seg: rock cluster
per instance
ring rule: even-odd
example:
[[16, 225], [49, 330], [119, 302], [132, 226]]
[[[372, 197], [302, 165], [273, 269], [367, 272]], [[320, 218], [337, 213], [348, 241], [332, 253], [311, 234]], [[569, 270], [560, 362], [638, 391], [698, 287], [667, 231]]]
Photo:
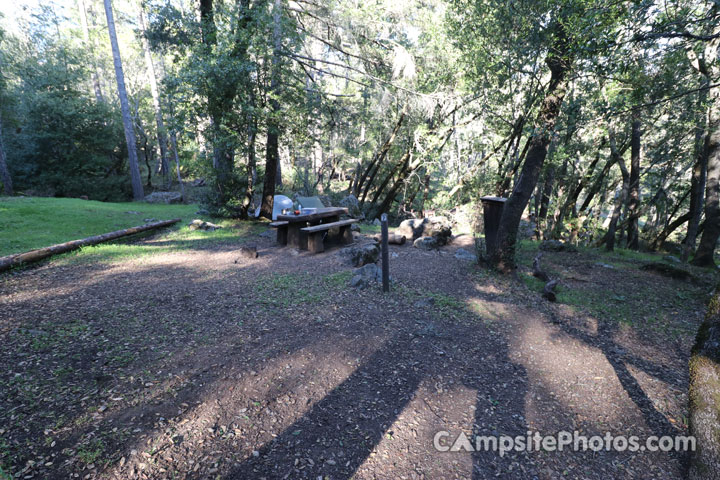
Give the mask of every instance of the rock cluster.
[[341, 249], [338, 254], [343, 261], [355, 267], [361, 267], [368, 264], [373, 264], [378, 261], [380, 254], [380, 246], [376, 243], [368, 243], [361, 245], [354, 245]]
[[[421, 219], [412, 219], [404, 220], [395, 231], [395, 235], [403, 235], [414, 242], [414, 245], [420, 248], [434, 248], [445, 245], [450, 242], [452, 235], [452, 229], [450, 221], [446, 218], [441, 216], [434, 216]], [[416, 240], [424, 237], [431, 237], [434, 241], [425, 240], [417, 244]]]
[[194, 219], [188, 226], [191, 230], [199, 230], [212, 231], [223, 228], [222, 226], [218, 225], [198, 219]]
[[144, 197], [144, 201], [148, 203], [159, 204], [178, 204], [182, 203], [182, 194], [175, 192], [154, 192]]

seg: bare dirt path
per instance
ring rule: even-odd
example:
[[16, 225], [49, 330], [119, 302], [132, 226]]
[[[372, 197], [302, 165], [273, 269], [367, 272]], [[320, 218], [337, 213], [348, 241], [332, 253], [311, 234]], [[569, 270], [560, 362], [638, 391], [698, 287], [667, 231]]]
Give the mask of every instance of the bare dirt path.
[[687, 358], [694, 331], [702, 317], [704, 284], [690, 285], [637, 269], [630, 260], [610, 269], [589, 253], [548, 253], [545, 264], [573, 294], [604, 299], [614, 315], [627, 313], [627, 321], [608, 320], [595, 310], [548, 303], [517, 279], [491, 275], [453, 256], [455, 249], [470, 242], [462, 238], [440, 252], [422, 252], [410, 246], [392, 246], [393, 291], [387, 296], [373, 288], [360, 291], [348, 288], [349, 270], [332, 250], [320, 255], [294, 254], [259, 236], [260, 258], [240, 261], [230, 247], [198, 248], [108, 263], [48, 264], [0, 278], [0, 462], [5, 470], [26, 478], [359, 478], [539, 478], [678, 478], [682, 472], [682, 456], [668, 453], [590, 452], [509, 452], [502, 457], [492, 452], [436, 452], [432, 437], [441, 429], [453, 435], [525, 435], [529, 429], [546, 434], [576, 430], [588, 435], [610, 433], [640, 436], [685, 433]]

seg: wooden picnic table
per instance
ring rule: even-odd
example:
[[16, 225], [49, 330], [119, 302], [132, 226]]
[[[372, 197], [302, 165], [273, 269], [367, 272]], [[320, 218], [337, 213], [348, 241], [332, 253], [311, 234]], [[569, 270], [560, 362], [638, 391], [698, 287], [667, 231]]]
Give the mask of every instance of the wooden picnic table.
[[307, 249], [307, 236], [301, 234], [300, 229], [312, 225], [317, 225], [325, 223], [332, 223], [338, 221], [341, 214], [348, 214], [348, 209], [341, 207], [328, 207], [324, 208], [318, 208], [316, 212], [311, 214], [297, 215], [291, 214], [277, 215], [277, 221], [288, 221], [287, 235], [283, 244], [293, 246], [302, 249]]

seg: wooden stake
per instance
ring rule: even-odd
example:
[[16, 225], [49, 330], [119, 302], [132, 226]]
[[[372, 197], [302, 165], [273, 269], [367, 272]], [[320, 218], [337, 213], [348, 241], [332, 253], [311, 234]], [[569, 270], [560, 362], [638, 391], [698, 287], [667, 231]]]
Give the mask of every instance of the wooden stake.
[[388, 223], [387, 214], [381, 214], [381, 233], [382, 241], [381, 239], [382, 259], [382, 276], [383, 292], [389, 292], [389, 258], [388, 235]]

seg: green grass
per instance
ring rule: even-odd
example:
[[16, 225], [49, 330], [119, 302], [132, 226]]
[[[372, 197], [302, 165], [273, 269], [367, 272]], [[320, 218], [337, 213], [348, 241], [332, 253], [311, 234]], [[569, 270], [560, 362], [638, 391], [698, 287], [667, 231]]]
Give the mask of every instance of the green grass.
[[[211, 219], [202, 215], [195, 215], [198, 205], [160, 205], [140, 203], [107, 203], [74, 199], [52, 198], [5, 197], [0, 199], [0, 256], [16, 253], [147, 223], [151, 220], [161, 220], [181, 218], [181, 222], [165, 230], [151, 242], [136, 242], [139, 238], [157, 233], [150, 232], [80, 249], [54, 258], [60, 262], [111, 261], [172, 252], [182, 250], [241, 244], [244, 238], [260, 232], [267, 227], [261, 223]], [[209, 220], [224, 227], [214, 231], [191, 230], [187, 225], [194, 218]]]
[[21, 252], [144, 224], [146, 219], [164, 220], [181, 217], [185, 223], [194, 218], [194, 212], [198, 209], [198, 205], [160, 205], [141, 203], [110, 203], [64, 198], [0, 197], [0, 256]]
[[364, 234], [379, 234], [381, 230], [381, 229], [380, 225], [369, 224], [363, 223], [357, 223], [358, 227], [360, 228], [360, 232]]

